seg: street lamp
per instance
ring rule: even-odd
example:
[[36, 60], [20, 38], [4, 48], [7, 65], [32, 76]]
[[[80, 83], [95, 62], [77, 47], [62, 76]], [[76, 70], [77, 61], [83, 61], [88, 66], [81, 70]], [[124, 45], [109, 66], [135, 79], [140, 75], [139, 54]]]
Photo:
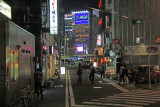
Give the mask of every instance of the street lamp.
[[67, 38], [67, 56], [68, 54], [68, 44], [69, 38]]

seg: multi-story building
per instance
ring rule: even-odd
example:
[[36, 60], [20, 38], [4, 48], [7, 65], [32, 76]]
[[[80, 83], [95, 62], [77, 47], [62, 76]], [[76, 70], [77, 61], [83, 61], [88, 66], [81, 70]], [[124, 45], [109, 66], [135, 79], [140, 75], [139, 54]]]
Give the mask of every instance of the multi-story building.
[[75, 54], [75, 47], [74, 43], [75, 45], [75, 40], [73, 34], [72, 19], [72, 14], [66, 14], [64, 15], [65, 25], [65, 39], [64, 37], [65, 41], [64, 39], [64, 44], [66, 55], [67, 55], [71, 56]]
[[90, 12], [88, 11], [78, 11], [76, 12], [72, 12], [72, 16], [73, 24], [72, 22], [73, 28], [73, 34], [75, 38], [75, 47], [77, 47], [76, 52], [76, 54], [89, 54], [89, 49], [90, 33]]
[[[116, 51], [121, 53], [122, 61], [121, 63], [127, 65], [128, 69], [133, 69], [133, 66], [137, 65], [148, 64], [149, 59], [151, 64], [154, 65], [154, 64], [159, 65], [160, 54], [159, 49], [160, 47], [159, 42], [160, 44], [159, 37], [160, 39], [159, 32], [159, 26], [158, 26], [160, 22], [158, 20], [160, 17], [160, 15], [158, 11], [160, 6], [159, 5], [159, 1], [157, 0], [154, 1], [150, 0], [123, 0], [123, 3], [122, 0], [119, 1], [115, 0], [109, 1], [111, 0], [106, 0], [106, 8], [109, 9], [112, 15], [112, 22], [109, 30], [110, 34], [110, 41], [112, 41], [112, 47], [111, 45], [112, 50], [116, 53]], [[120, 44], [113, 44], [116, 42], [112, 40], [115, 39], [120, 39]], [[147, 57], [149, 56], [147, 51], [147, 47], [148, 48], [152, 49], [150, 53], [151, 57]]]

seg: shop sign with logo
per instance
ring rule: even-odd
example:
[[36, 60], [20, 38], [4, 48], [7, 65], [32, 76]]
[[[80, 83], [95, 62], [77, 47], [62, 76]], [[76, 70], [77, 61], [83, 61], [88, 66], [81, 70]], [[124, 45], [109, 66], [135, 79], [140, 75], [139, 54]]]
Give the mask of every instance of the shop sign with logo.
[[148, 55], [147, 49], [150, 49], [150, 55], [156, 55], [160, 54], [160, 45], [154, 45], [146, 46], [148, 45], [144, 46], [125, 46], [124, 51], [125, 55]]
[[112, 39], [112, 43], [115, 44], [120, 44], [120, 39]]
[[0, 0], [0, 13], [1, 13], [6, 16], [10, 19], [11, 19], [11, 7], [6, 3], [2, 0]]
[[57, 15], [57, 0], [50, 0], [50, 34], [58, 34], [58, 28]]

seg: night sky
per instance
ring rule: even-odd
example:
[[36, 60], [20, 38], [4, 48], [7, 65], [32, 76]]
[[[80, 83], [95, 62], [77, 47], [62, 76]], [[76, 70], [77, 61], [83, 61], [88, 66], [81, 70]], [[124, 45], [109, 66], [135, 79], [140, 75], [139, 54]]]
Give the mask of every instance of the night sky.
[[63, 2], [63, 6], [66, 12], [68, 12], [74, 10], [83, 10], [90, 9], [87, 7], [98, 8], [98, 6], [99, 0], [63, 0], [62, 4]]

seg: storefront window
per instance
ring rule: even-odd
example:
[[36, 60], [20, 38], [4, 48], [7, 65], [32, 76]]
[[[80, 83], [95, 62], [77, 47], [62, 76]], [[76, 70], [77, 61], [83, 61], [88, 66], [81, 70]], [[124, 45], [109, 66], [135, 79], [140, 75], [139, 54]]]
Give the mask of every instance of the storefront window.
[[108, 60], [107, 58], [107, 66], [114, 66], [114, 59], [113, 58], [109, 58]]

